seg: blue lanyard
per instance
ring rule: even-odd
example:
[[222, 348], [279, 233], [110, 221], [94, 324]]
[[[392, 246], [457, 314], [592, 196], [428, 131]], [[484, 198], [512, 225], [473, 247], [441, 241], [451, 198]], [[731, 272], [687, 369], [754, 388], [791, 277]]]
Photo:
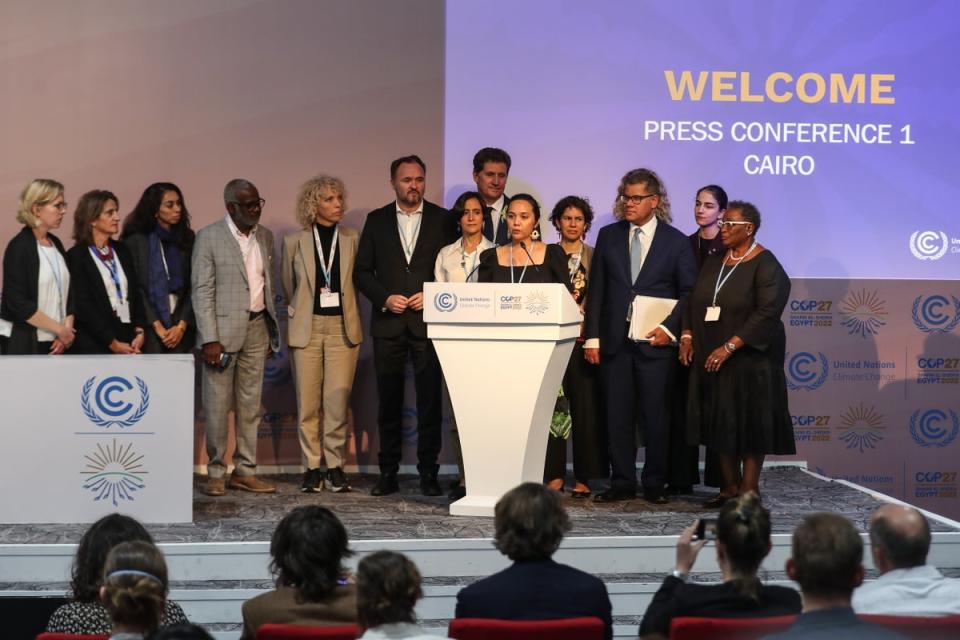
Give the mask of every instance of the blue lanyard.
[[[510, 255], [510, 264], [511, 284], [515, 283], [514, 282], [514, 270], [513, 251], [513, 247], [509, 245]], [[524, 266], [519, 279], [516, 283], [522, 283], [524, 277], [529, 263], [529, 257], [528, 262], [524, 264]]]
[[315, 224], [313, 230], [316, 246], [316, 250], [318, 255], [320, 268], [325, 280], [327, 289], [330, 290], [333, 286], [331, 282], [331, 274], [334, 263], [334, 257], [336, 252], [339, 229], [337, 225], [331, 242], [329, 262], [325, 261], [324, 254], [319, 235]]
[[103, 258], [97, 249], [92, 244], [89, 248], [92, 255], [106, 266], [110, 274], [116, 289], [118, 298], [121, 303], [124, 299], [121, 281], [115, 253], [111, 252], [111, 258], [108, 260]]

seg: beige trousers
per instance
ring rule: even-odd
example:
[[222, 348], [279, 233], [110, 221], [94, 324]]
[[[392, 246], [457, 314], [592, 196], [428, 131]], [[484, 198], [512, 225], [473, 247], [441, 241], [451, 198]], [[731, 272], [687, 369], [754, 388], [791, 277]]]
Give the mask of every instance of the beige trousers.
[[342, 316], [327, 316], [313, 315], [310, 342], [304, 348], [292, 348], [299, 421], [299, 437], [305, 465], [309, 469], [319, 469], [322, 455], [328, 468], [343, 467], [348, 424], [348, 409], [359, 353], [359, 347], [349, 345], [344, 333]]

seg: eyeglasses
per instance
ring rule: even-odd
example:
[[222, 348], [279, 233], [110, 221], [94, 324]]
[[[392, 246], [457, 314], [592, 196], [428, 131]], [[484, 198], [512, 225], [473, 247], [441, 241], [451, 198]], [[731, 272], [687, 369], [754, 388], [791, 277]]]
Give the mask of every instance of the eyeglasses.
[[236, 201], [231, 201], [231, 203], [235, 204], [242, 207], [248, 211], [252, 211], [261, 210], [265, 205], [265, 200], [261, 198], [247, 203]]
[[732, 230], [733, 227], [737, 225], [742, 225], [753, 224], [748, 221], [719, 220], [717, 220], [717, 226], [721, 229], [725, 227]]
[[636, 195], [632, 195], [622, 194], [618, 196], [618, 201], [624, 204], [629, 202], [636, 205], [640, 204], [644, 199], [656, 196], [659, 194]]
[[59, 211], [66, 211], [68, 207], [67, 202], [55, 203], [51, 203], [47, 202], [42, 206], [50, 206], [55, 208]]

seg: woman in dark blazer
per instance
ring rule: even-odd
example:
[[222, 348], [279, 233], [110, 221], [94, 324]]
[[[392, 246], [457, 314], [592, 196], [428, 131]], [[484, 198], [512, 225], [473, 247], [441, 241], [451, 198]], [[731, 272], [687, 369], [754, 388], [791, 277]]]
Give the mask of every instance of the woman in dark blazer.
[[144, 314], [132, 256], [123, 244], [110, 239], [119, 229], [118, 200], [110, 191], [94, 190], [82, 195], [74, 214], [74, 237], [76, 244], [69, 250], [67, 257], [72, 276], [72, 294], [75, 301], [75, 319], [77, 334], [74, 352], [82, 354], [136, 354], [141, 352], [144, 340]]
[[47, 179], [35, 179], [25, 187], [21, 194], [17, 220], [26, 226], [10, 241], [4, 253], [2, 297], [0, 301], [0, 316], [12, 325], [5, 352], [11, 355], [60, 354], [71, 347], [75, 337], [73, 312], [70, 295], [70, 273], [66, 263], [63, 245], [50, 231], [59, 228], [66, 209], [62, 183]]
[[155, 183], [146, 188], [136, 206], [124, 221], [121, 239], [132, 255], [146, 325], [143, 353], [190, 353], [195, 341], [195, 321], [191, 298], [190, 281], [191, 255], [195, 235], [190, 225], [190, 216], [179, 187], [171, 183]]

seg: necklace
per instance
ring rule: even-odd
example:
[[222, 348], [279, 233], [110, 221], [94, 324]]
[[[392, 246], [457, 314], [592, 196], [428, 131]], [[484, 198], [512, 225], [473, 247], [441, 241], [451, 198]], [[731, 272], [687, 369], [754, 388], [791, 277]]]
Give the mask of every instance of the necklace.
[[728, 254], [727, 259], [739, 264], [746, 256], [750, 254], [757, 245], [757, 242], [754, 240], [745, 253], [739, 257], [735, 257], [733, 253], [733, 249], [728, 250]]

